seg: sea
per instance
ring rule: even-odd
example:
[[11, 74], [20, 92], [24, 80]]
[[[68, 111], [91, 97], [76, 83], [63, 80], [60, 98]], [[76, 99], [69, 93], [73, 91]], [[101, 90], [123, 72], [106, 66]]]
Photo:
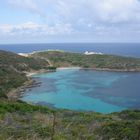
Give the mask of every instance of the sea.
[[[68, 69], [58, 69], [56, 72], [37, 74], [31, 77], [41, 83], [41, 85], [31, 89], [27, 89], [23, 95], [20, 99], [27, 102], [41, 105], [48, 106], [53, 108], [73, 110], [80, 111], [90, 111], [102, 113], [106, 114], [114, 112], [117, 112], [128, 109], [140, 109], [140, 72], [113, 72], [103, 71], [87, 70], [76, 68], [72, 68]], [[29, 53], [34, 51], [49, 50], [47, 49], [56, 50], [61, 50], [73, 52], [79, 52], [83, 53], [87, 51], [101, 52], [107, 54], [112, 54], [124, 56], [136, 57], [140, 57], [140, 43], [60, 43], [58, 44], [18, 44], [0, 45], [0, 50], [4, 50], [11, 51], [17, 53]]]
[[34, 51], [49, 50], [47, 49], [54, 50], [61, 50], [75, 52], [85, 53], [83, 52], [88, 51], [101, 52], [107, 54], [112, 54], [126, 56], [136, 57], [140, 57], [140, 43], [49, 43], [47, 44], [1, 44], [0, 46], [0, 50], [4, 50], [11, 51], [17, 53], [29, 53]]

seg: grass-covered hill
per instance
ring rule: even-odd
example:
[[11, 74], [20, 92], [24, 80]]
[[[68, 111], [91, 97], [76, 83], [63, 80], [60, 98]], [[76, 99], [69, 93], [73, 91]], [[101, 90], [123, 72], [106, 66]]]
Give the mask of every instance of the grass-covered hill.
[[125, 111], [118, 113], [114, 113], [106, 115], [101, 114], [92, 112], [80, 112], [61, 110], [52, 110], [46, 107], [35, 106], [20, 102], [0, 102], [0, 140], [57, 140], [139, 140], [140, 136], [140, 111]]
[[47, 51], [43, 52], [38, 52], [33, 54], [32, 56], [35, 57], [47, 58], [55, 67], [60, 67], [77, 66], [87, 68], [104, 69], [108, 70], [132, 71], [140, 71], [140, 58], [136, 58], [126, 57], [111, 55], [98, 55], [100, 54], [87, 55], [79, 53], [75, 53], [59, 51]]
[[26, 81], [27, 81], [27, 77], [25, 76], [24, 72], [28, 72], [33, 70], [36, 71], [42, 69], [46, 69], [48, 68], [48, 64], [47, 61], [41, 59], [29, 58], [17, 55], [17, 54], [11, 52], [1, 51], [0, 49], [0, 97], [6, 97], [6, 93], [10, 91], [11, 89], [16, 88], [20, 86]]
[[10, 68], [20, 72], [23, 71], [38, 70], [46, 68], [48, 65], [47, 61], [40, 59], [31, 58], [22, 56], [19, 55], [14, 53], [0, 50], [0, 65], [1, 67], [4, 66], [12, 67]]

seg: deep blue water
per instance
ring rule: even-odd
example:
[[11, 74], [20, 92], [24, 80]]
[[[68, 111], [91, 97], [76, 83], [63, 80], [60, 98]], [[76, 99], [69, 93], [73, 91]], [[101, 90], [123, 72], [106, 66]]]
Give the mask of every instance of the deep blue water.
[[45, 74], [38, 74], [32, 77], [41, 82], [42, 82], [41, 86], [34, 88], [31, 90], [27, 90], [22, 99], [23, 100], [29, 102], [46, 105], [50, 105], [57, 108], [66, 109], [76, 110], [89, 111], [94, 111], [102, 113], [107, 113], [119, 111], [126, 109], [140, 109], [140, 73], [120, 72], [114, 72], [98, 71], [88, 70], [72, 69], [67, 70], [57, 70], [56, 72]]
[[12, 45], [14, 44], [4, 45], [0, 45], [0, 49], [11, 51], [18, 53], [28, 53], [33, 51], [37, 51], [51, 49], [56, 49], [70, 51], [78, 52], [93, 51], [100, 52], [108, 54], [114, 54], [127, 56], [140, 57], [140, 43], [55, 43], [53, 44], [20, 44]]

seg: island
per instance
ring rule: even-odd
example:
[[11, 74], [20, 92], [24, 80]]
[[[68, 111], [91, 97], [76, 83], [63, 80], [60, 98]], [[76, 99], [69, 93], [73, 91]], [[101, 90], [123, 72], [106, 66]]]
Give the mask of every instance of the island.
[[70, 111], [72, 110], [53, 109], [48, 107], [30, 104], [27, 103], [20, 100], [18, 97], [22, 95], [26, 87], [35, 85], [37, 81], [34, 81], [30, 76], [31, 74], [41, 72], [47, 72], [54, 71], [58, 68], [63, 67], [78, 67], [86, 69], [104, 70], [111, 71], [117, 71], [140, 72], [140, 58], [125, 57], [112, 55], [102, 54], [94, 54], [88, 55], [80, 53], [67, 52], [61, 51], [47, 51], [35, 52], [30, 54], [26, 54], [26, 56], [20, 55], [14, 53], [0, 50], [0, 55], [0, 140], [7, 140], [9, 139], [14, 140], [21, 140], [26, 139], [30, 140], [34, 139], [39, 140], [92, 140], [140, 140], [140, 110], [127, 110], [120, 112], [116, 112], [109, 114], [102, 114], [94, 112]]

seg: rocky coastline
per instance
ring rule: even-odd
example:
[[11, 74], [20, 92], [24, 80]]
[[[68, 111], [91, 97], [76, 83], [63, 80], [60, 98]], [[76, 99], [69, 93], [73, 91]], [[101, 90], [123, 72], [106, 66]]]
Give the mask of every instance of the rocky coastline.
[[32, 88], [40, 86], [41, 82], [39, 82], [31, 78], [29, 79], [21, 86], [15, 89], [13, 89], [7, 94], [8, 100], [12, 101], [16, 101], [17, 100], [21, 97], [22, 97], [22, 96], [27, 90], [31, 90]]
[[41, 82], [34, 79], [32, 76], [38, 74], [45, 73], [54, 72], [54, 70], [48, 70], [42, 69], [38, 71], [23, 72], [26, 74], [27, 80], [27, 81], [23, 83], [23, 85], [17, 88], [13, 89], [7, 93], [8, 100], [12, 101], [16, 101], [17, 100], [23, 96], [27, 90], [32, 90], [32, 88], [37, 87], [41, 85]]
[[116, 72], [140, 72], [140, 69], [116, 69], [102, 68], [82, 68], [80, 69], [89, 70], [102, 71]]

